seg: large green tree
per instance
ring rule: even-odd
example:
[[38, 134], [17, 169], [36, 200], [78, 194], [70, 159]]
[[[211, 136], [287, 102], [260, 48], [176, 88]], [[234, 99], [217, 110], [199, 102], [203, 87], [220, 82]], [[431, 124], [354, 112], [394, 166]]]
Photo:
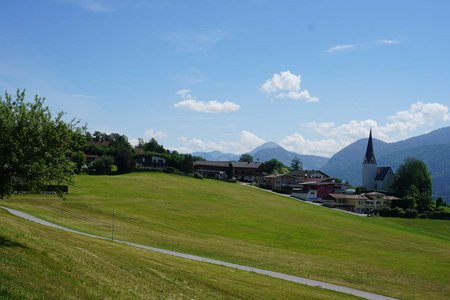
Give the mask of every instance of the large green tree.
[[419, 193], [425, 193], [431, 195], [432, 189], [432, 183], [431, 176], [425, 163], [422, 161], [415, 158], [407, 158], [402, 165], [400, 165], [395, 175], [395, 177], [391, 187], [394, 192], [399, 196], [402, 197], [406, 196], [412, 185], [416, 187]]
[[411, 208], [416, 208], [419, 213], [429, 211], [431, 208], [432, 181], [431, 176], [426, 165], [423, 161], [413, 158], [407, 158], [397, 171], [393, 182], [391, 188], [396, 194], [398, 196], [402, 198], [404, 203]]
[[239, 159], [240, 162], [246, 162], [250, 163], [253, 162], [253, 158], [249, 153], [245, 153], [241, 155]]
[[18, 90], [15, 96], [5, 92], [4, 98], [0, 96], [0, 198], [10, 195], [18, 187], [25, 187], [34, 191], [41, 189], [46, 185], [52, 184], [57, 185], [71, 183], [75, 168], [75, 164], [69, 159], [81, 148], [84, 141], [83, 128], [78, 127], [78, 121], [67, 122], [63, 120], [63, 113], [58, 113], [54, 118], [48, 107], [44, 105], [44, 99], [36, 96], [33, 101], [26, 102], [25, 90]]

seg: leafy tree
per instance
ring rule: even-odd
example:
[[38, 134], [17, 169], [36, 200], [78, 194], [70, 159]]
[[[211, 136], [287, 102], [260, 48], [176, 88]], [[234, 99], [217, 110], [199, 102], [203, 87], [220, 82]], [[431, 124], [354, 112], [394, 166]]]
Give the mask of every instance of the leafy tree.
[[302, 170], [303, 167], [301, 162], [299, 158], [295, 157], [294, 157], [291, 162], [291, 170], [295, 171]]
[[86, 163], [86, 157], [83, 151], [80, 150], [75, 152], [72, 155], [72, 161], [75, 163], [76, 167], [77, 168], [75, 170], [78, 175], [80, 173], [82, 168]]
[[84, 128], [78, 127], [78, 122], [74, 120], [68, 122], [64, 121], [62, 111], [53, 117], [48, 107], [44, 105], [45, 99], [35, 96], [34, 101], [26, 102], [25, 90], [17, 90], [15, 98], [6, 92], [4, 98], [0, 97], [0, 199], [14, 192], [14, 186], [25, 186], [33, 191], [40, 190], [46, 185], [59, 185], [71, 183], [75, 167], [74, 163], [69, 159], [73, 153], [80, 149], [82, 145]]
[[394, 192], [400, 197], [403, 198], [409, 191], [411, 186], [414, 185], [420, 193], [424, 193], [431, 197], [432, 185], [431, 176], [425, 163], [424, 162], [414, 158], [407, 158], [405, 161], [398, 169], [391, 187]]
[[267, 161], [262, 164], [262, 169], [264, 172], [271, 173], [275, 172], [280, 173], [286, 173], [288, 168], [281, 162], [276, 159], [272, 159], [268, 161]]
[[142, 147], [144, 151], [154, 152], [159, 153], [165, 153], [167, 152], [162, 145], [161, 145], [153, 138], [151, 138], [151, 140], [149, 142], [143, 143]]
[[131, 151], [128, 151], [124, 150], [115, 157], [115, 163], [117, 167], [117, 171], [119, 174], [123, 174], [128, 173], [134, 170], [135, 164], [136, 164], [132, 154]]
[[445, 208], [446, 204], [443, 198], [444, 197], [438, 197], [436, 200], [436, 208], [439, 208], [440, 206], [444, 206]]
[[253, 158], [249, 153], [245, 153], [241, 155], [239, 159], [240, 162], [246, 162], [250, 163], [253, 162]]
[[235, 171], [234, 168], [233, 164], [230, 161], [228, 167], [226, 171], [227, 179], [230, 179], [231, 180], [234, 176]]
[[186, 154], [180, 164], [180, 168], [179, 166], [180, 171], [184, 172], [185, 173], [191, 173], [194, 171], [193, 162], [193, 156], [189, 154]]
[[113, 162], [114, 164], [114, 159], [110, 156], [103, 156], [93, 161], [90, 170], [91, 173], [100, 174], [107, 174], [111, 173]]

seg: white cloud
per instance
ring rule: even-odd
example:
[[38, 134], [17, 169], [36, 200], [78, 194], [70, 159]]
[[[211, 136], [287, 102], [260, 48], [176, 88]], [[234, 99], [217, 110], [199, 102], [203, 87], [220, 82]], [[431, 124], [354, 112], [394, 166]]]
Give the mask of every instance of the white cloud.
[[113, 8], [101, 0], [64, 0], [67, 2], [75, 4], [90, 12], [108, 12], [113, 11]]
[[380, 40], [363, 43], [345, 44], [341, 44], [328, 48], [325, 52], [333, 54], [339, 53], [351, 50], [356, 50], [356, 49], [360, 50], [365, 49], [365, 50], [386, 45], [395, 45], [400, 44], [400, 41], [391, 39], [380, 39]]
[[209, 141], [206, 142], [202, 140], [197, 138], [193, 138], [181, 137], [178, 139], [183, 145], [183, 147], [178, 147], [186, 152], [205, 151], [219, 151], [227, 153], [231, 153], [240, 154], [250, 151], [264, 143], [264, 140], [255, 135], [255, 134], [245, 130], [242, 130], [240, 134], [239, 140], [230, 142], [226, 141], [221, 141], [217, 142]]
[[341, 51], [350, 50], [356, 47], [356, 45], [354, 44], [341, 44], [329, 48], [326, 52], [333, 53], [339, 52]]
[[167, 133], [157, 130], [150, 129], [146, 130], [144, 134], [145, 136], [146, 137], [150, 139], [151, 138], [157, 139], [157, 140], [161, 139], [166, 138], [168, 137]]
[[288, 98], [296, 100], [304, 100], [307, 102], [318, 102], [320, 98], [311, 96], [308, 90], [301, 90], [301, 75], [296, 75], [292, 73], [288, 70], [289, 71], [283, 71], [279, 73], [274, 74], [271, 79], [265, 81], [260, 88], [260, 91], [271, 97], [278, 98]]
[[401, 43], [397, 40], [385, 39], [381, 39], [383, 40], [378, 40], [377, 42], [378, 44], [389, 45], [393, 45]]
[[400, 111], [391, 116], [387, 116], [385, 124], [380, 124], [375, 121], [370, 119], [364, 120], [352, 120], [341, 125], [337, 125], [332, 122], [311, 122], [302, 126], [302, 129], [316, 134], [317, 139], [306, 139], [302, 134], [297, 133], [284, 137], [280, 143], [286, 149], [304, 154], [309, 154], [330, 156], [349, 144], [358, 139], [367, 137], [369, 128], [373, 128], [374, 133], [374, 137], [388, 142], [392, 142], [407, 138], [413, 135], [417, 134], [417, 130], [421, 128], [426, 128], [437, 123], [445, 123], [450, 121], [450, 115], [448, 107], [439, 103], [429, 103], [417, 102], [409, 106], [408, 110]]
[[240, 106], [237, 104], [229, 101], [219, 102], [215, 100], [207, 101], [205, 102], [196, 100], [191, 94], [191, 90], [185, 89], [177, 92], [176, 95], [181, 96], [181, 101], [174, 104], [174, 108], [181, 108], [194, 111], [206, 113], [225, 113], [234, 112], [240, 109]]
[[280, 141], [280, 145], [289, 151], [293, 151], [298, 153], [305, 154], [324, 156], [330, 156], [336, 152], [335, 149], [339, 149], [342, 148], [343, 143], [338, 142], [335, 140], [330, 138], [318, 140], [309, 140], [305, 138], [299, 133], [295, 133], [285, 137]]
[[419, 127], [427, 125], [433, 125], [439, 122], [446, 122], [450, 121], [450, 115], [448, 107], [439, 103], [424, 103], [419, 101], [411, 105], [408, 110], [398, 112], [394, 115], [387, 118], [388, 121], [386, 125], [380, 127], [381, 132], [387, 135], [393, 135], [402, 138], [406, 137], [409, 133], [413, 132]]

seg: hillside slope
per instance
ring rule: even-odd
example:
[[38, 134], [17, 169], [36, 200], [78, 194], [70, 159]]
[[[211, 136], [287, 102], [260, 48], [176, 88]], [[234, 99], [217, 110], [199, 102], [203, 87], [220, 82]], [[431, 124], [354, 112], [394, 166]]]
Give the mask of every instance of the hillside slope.
[[254, 274], [206, 264], [198, 263], [108, 242], [84, 237], [48, 228], [16, 218], [0, 208], [0, 299], [7, 299], [180, 299], [223, 299], [236, 298], [255, 299], [268, 298], [307, 299], [346, 299], [350, 296], [261, 276]]
[[214, 180], [203, 180], [159, 173], [137, 173], [118, 176], [77, 176], [75, 185], [65, 201], [49, 196], [18, 196], [2, 201], [5, 205], [25, 211], [58, 224], [99, 235], [110, 236], [112, 211], [116, 212], [116, 237], [123, 240], [257, 267], [328, 282], [395, 297], [413, 299], [445, 299], [450, 292], [450, 222], [437, 220], [417, 220], [370, 218], [363, 218], [332, 210], [307, 204], [258, 189]]

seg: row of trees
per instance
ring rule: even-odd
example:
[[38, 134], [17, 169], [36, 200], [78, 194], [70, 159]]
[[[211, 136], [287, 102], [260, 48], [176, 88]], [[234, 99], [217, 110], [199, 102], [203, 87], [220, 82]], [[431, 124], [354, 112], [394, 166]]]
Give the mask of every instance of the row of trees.
[[109, 134], [97, 132], [92, 133], [86, 133], [86, 144], [84, 149], [85, 153], [101, 156], [89, 165], [89, 172], [95, 174], [106, 174], [110, 173], [114, 164], [117, 168], [117, 173], [122, 174], [130, 172], [134, 170], [136, 165], [136, 158], [141, 157], [149, 159], [154, 156], [162, 157], [166, 160], [166, 164], [170, 173], [176, 169], [186, 173], [190, 173], [194, 172], [193, 161], [202, 159], [188, 154], [181, 154], [176, 151], [170, 151], [166, 149], [153, 138], [146, 142], [140, 138], [138, 145], [133, 149], [126, 136], [115, 133]]

